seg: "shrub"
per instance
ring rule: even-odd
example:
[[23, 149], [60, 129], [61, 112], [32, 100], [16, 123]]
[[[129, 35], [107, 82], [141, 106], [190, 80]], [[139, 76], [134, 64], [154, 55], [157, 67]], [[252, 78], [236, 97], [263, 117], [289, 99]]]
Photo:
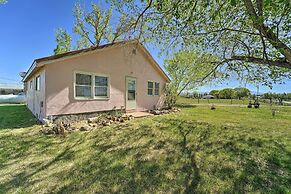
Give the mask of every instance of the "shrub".
[[177, 90], [173, 85], [174, 84], [167, 84], [165, 90], [166, 100], [165, 98], [165, 103], [167, 107], [171, 108], [176, 104], [178, 95]]

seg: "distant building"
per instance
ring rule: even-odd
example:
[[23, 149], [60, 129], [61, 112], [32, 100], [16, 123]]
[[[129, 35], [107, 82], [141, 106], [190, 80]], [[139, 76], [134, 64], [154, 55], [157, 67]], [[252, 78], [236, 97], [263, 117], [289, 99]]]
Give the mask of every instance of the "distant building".
[[212, 99], [216, 98], [212, 95], [206, 95], [201, 98], [205, 99]]

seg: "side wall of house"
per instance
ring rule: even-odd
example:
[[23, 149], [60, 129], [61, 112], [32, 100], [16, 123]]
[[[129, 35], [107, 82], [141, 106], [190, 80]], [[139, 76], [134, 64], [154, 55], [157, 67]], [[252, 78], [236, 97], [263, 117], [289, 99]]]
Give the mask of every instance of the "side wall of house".
[[[165, 78], [155, 69], [141, 49], [136, 49], [137, 45], [131, 44], [120, 47], [108, 48], [89, 54], [48, 64], [46, 66], [46, 82], [47, 116], [52, 115], [72, 114], [81, 113], [111, 110], [115, 107], [118, 109], [125, 106], [126, 86], [126, 77], [128, 76], [137, 78], [136, 95], [136, 110], [140, 111], [163, 106], [164, 102], [164, 98], [163, 93], [166, 82]], [[74, 98], [74, 72], [77, 71], [99, 74], [104, 74], [109, 76], [110, 88], [110, 98], [106, 100], [89, 99], [85, 100], [78, 100]], [[150, 81], [160, 82], [160, 96], [147, 96], [147, 82]]]
[[[44, 68], [33, 75], [26, 83], [27, 87], [26, 92], [27, 102], [27, 106], [29, 109], [36, 117], [37, 118], [42, 121], [42, 119], [46, 117], [45, 100], [45, 72]], [[36, 90], [36, 77], [39, 76], [40, 76], [40, 89], [38, 90]]]

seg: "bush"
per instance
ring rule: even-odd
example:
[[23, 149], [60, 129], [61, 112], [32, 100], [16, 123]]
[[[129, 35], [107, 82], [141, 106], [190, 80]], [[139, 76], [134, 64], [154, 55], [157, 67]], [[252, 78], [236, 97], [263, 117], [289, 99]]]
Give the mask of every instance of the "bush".
[[171, 84], [167, 84], [165, 90], [166, 100], [165, 98], [165, 103], [167, 107], [171, 108], [176, 104], [178, 96], [177, 89]]

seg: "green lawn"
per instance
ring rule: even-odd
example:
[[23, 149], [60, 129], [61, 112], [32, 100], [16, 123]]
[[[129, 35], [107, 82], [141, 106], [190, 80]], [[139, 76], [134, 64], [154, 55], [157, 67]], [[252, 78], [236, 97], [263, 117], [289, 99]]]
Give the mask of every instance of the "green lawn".
[[57, 136], [45, 136], [38, 133], [42, 126], [37, 125], [29, 112], [23, 105], [0, 105], [0, 193], [196, 193], [291, 193], [291, 108], [280, 108], [276, 117], [272, 118], [271, 112], [268, 108], [250, 109], [239, 107], [219, 107], [215, 110], [211, 110], [206, 106], [183, 108], [180, 113], [165, 115], [133, 120], [121, 125], [97, 128], [89, 132], [76, 132], [65, 137]]

